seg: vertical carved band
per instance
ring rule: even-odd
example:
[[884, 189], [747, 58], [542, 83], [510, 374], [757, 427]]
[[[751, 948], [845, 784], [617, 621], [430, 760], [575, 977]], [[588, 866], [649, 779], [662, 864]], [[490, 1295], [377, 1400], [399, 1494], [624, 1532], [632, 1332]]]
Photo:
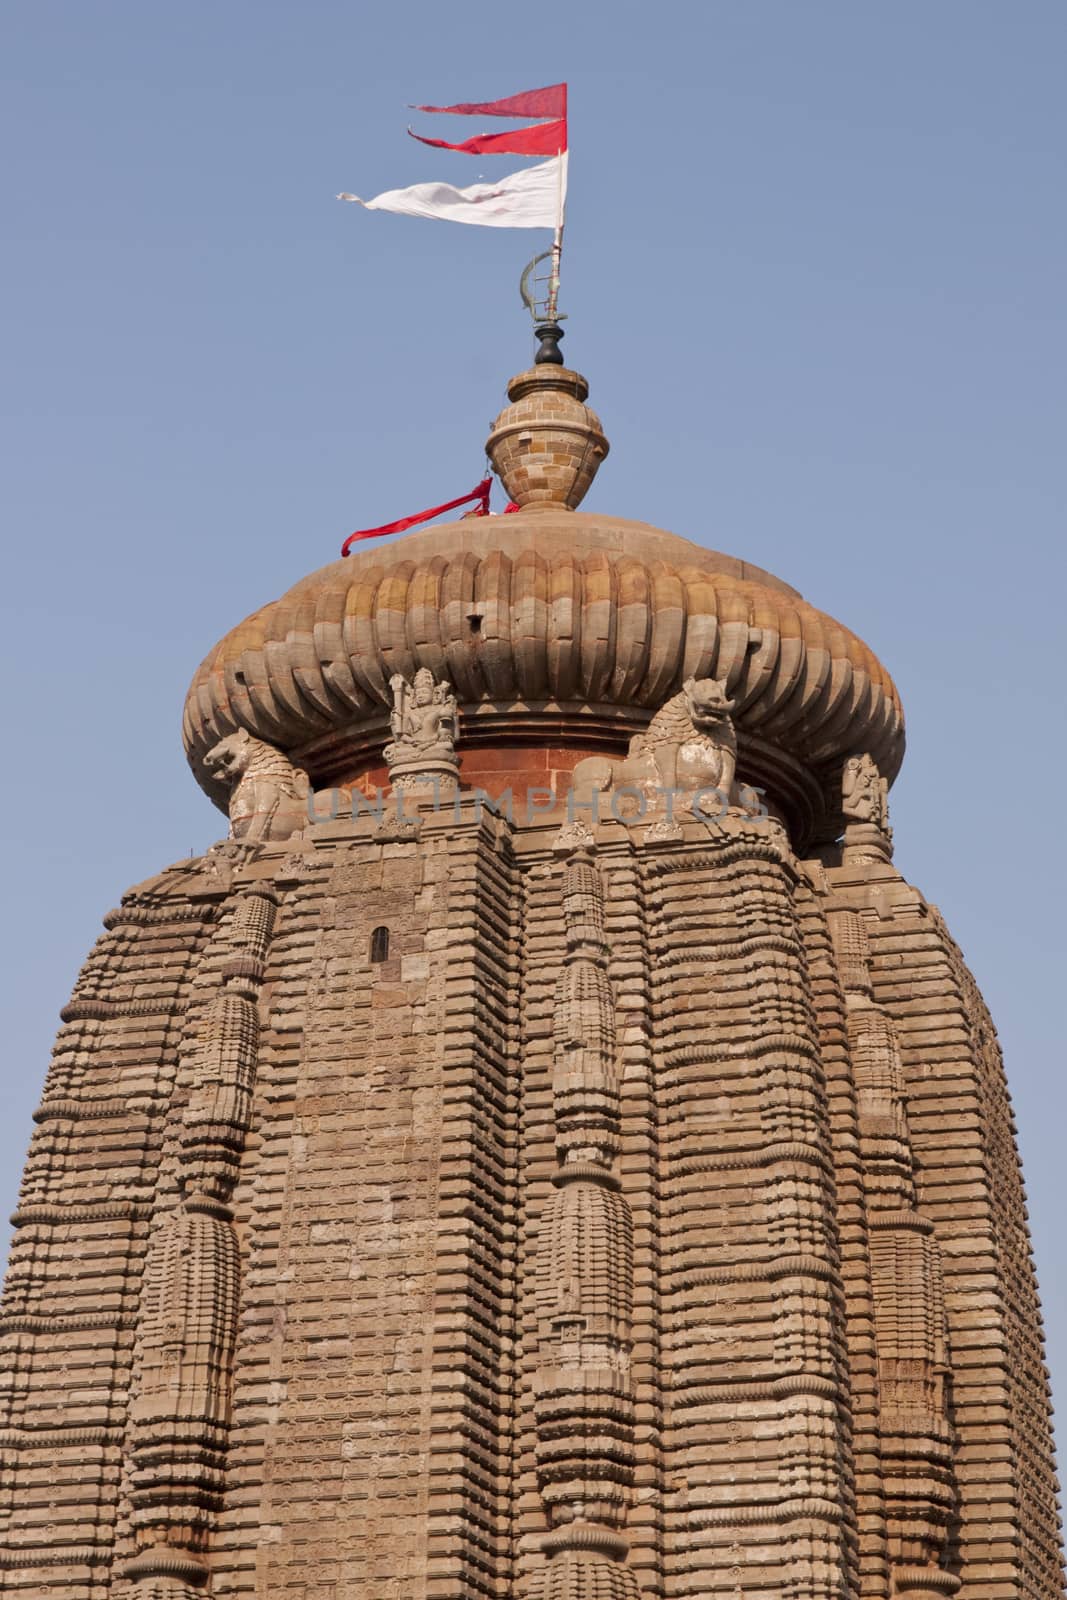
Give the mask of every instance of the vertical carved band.
[[956, 1498], [953, 1464], [954, 1436], [949, 1419], [946, 1386], [948, 1367], [947, 1336], [940, 1253], [931, 1225], [918, 1210], [900, 1050], [893, 1022], [873, 997], [867, 930], [858, 911], [836, 910], [829, 918], [845, 1000], [849, 1046], [856, 1086], [861, 1161], [868, 1216], [879, 1381], [882, 1464], [894, 1596], [954, 1593], [959, 1581], [941, 1566]]
[[556, 1190], [545, 1216], [539, 1257], [538, 1362], [535, 1391], [538, 1479], [545, 1514], [552, 1530], [542, 1543], [549, 1560], [544, 1600], [637, 1600], [637, 1583], [625, 1562], [629, 1546], [622, 1533], [631, 1497], [635, 1465], [634, 1408], [630, 1375], [633, 1286], [632, 1220], [615, 1171], [620, 1142], [620, 1106], [615, 1053], [614, 1003], [608, 980], [602, 881], [590, 846], [581, 844], [565, 861], [563, 902], [566, 948], [556, 999], [552, 1088], [557, 1161]]
[[670, 1379], [668, 1447], [675, 1490], [667, 1496], [664, 1543], [670, 1580], [684, 1596], [779, 1592], [785, 1600], [835, 1600], [847, 1562], [851, 1460], [842, 1381], [843, 1319], [825, 1081], [796, 902], [796, 869], [780, 842], [756, 825], [738, 824], [698, 852], [649, 852], [647, 867], [659, 930], [656, 1012], [661, 1063], [657, 1082], [665, 1123], [667, 1160], [664, 1273]]
[[140, 1600], [178, 1600], [201, 1591], [209, 1576], [205, 1555], [222, 1500], [239, 1287], [239, 1248], [228, 1202], [235, 1183], [250, 1119], [258, 1050], [257, 999], [277, 909], [273, 890], [259, 886], [241, 897], [207, 959], [218, 966], [218, 984], [188, 1045], [191, 1088], [178, 1131], [180, 1202], [159, 1221], [149, 1248], [137, 1333], [137, 1378], [127, 1455], [132, 1523], [137, 1552], [124, 1570]]

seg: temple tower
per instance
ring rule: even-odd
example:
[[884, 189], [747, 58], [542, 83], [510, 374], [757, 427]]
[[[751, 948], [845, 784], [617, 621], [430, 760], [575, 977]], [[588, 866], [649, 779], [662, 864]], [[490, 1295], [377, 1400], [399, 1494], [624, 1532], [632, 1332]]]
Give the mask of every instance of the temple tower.
[[1041, 1329], [1007, 1089], [992, 1022], [940, 915], [894, 865], [886, 795], [903, 757], [903, 714], [890, 677], [862, 641], [767, 572], [650, 526], [576, 510], [609, 446], [582, 379], [549, 342], [492, 427], [488, 450], [517, 510], [431, 528], [319, 570], [228, 633], [197, 670], [185, 704], [185, 744], [195, 777], [230, 818], [230, 838], [126, 892], [87, 961], [63, 1017], [25, 1173], [0, 1324], [0, 1576], [5, 1593], [68, 1600], [931, 1600], [1054, 1600], [1061, 1592], [1059, 1532]]

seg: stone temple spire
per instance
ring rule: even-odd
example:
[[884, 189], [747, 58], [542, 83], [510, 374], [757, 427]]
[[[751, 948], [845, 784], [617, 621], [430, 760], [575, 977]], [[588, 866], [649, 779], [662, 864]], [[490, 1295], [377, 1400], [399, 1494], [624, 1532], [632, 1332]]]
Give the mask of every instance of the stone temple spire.
[[944, 921], [896, 864], [887, 799], [904, 753], [903, 709], [889, 674], [866, 644], [771, 573], [644, 523], [576, 510], [608, 446], [582, 377], [558, 360], [558, 332], [543, 324], [538, 360], [514, 380], [487, 447], [518, 512], [442, 524], [325, 566], [233, 628], [206, 656], [187, 693], [183, 731], [191, 772], [229, 821], [229, 837], [128, 890], [106, 921], [64, 1010], [26, 1167], [0, 1318], [0, 1589], [19, 1600], [855, 1600], [1060, 1600], [1059, 1529], [1041, 1324], [1007, 1087], [993, 1023]]

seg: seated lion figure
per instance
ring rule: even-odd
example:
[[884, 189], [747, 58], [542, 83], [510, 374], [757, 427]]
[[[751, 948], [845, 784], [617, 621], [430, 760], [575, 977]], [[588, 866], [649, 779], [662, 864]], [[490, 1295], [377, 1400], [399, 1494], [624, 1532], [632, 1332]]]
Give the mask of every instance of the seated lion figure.
[[582, 797], [626, 789], [641, 793], [649, 810], [666, 806], [664, 791], [671, 791], [682, 809], [700, 790], [719, 790], [728, 805], [735, 799], [736, 737], [731, 715], [734, 706], [721, 680], [689, 678], [683, 685], [682, 690], [660, 708], [646, 729], [631, 740], [628, 755], [621, 761], [592, 756], [578, 763], [572, 776], [575, 793]]
[[217, 742], [204, 756], [204, 765], [211, 774], [230, 787], [229, 802], [230, 836], [245, 843], [285, 840], [308, 825], [309, 780], [306, 772], [292, 763], [284, 753], [241, 729]]

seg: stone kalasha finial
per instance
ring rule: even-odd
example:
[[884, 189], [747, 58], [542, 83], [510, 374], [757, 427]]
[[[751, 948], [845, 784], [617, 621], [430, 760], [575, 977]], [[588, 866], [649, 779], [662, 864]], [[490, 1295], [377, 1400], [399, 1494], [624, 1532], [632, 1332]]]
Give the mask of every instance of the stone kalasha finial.
[[848, 758], [842, 773], [842, 810], [846, 821], [842, 859], [847, 865], [890, 861], [892, 857], [892, 831], [889, 825], [888, 802], [888, 784], [869, 752]]
[[486, 447], [495, 470], [511, 499], [523, 509], [541, 505], [574, 510], [581, 503], [609, 447], [597, 414], [584, 404], [589, 388], [584, 376], [557, 363], [560, 359], [552, 324], [537, 328], [542, 343], [533, 368], [512, 378], [508, 386], [510, 402], [494, 422]]
[[411, 683], [398, 673], [389, 680], [394, 700], [390, 719], [394, 740], [385, 747], [384, 755], [393, 789], [408, 792], [423, 789], [452, 793], [458, 781], [458, 766], [455, 749], [458, 724], [458, 704], [447, 681], [436, 682], [430, 669], [420, 667]]

